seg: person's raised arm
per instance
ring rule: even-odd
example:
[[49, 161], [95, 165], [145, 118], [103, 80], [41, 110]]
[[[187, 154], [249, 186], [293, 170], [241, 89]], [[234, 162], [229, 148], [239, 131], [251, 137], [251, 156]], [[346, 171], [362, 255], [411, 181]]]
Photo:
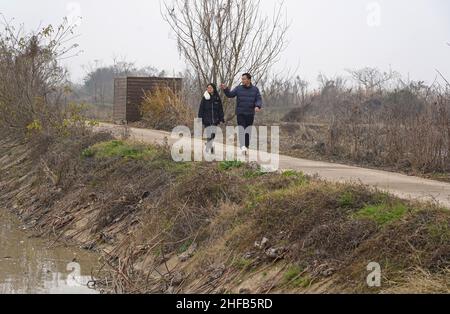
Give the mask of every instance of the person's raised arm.
[[224, 84], [221, 84], [221, 87], [224, 92], [225, 96], [229, 98], [235, 98], [237, 95], [236, 90], [237, 92], [237, 86], [236, 88], [232, 90]]

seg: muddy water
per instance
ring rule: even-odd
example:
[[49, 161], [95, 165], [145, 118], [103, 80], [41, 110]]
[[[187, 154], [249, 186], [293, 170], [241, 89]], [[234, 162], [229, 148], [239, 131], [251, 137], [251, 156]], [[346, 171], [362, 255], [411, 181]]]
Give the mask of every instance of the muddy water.
[[0, 294], [42, 294], [46, 293], [53, 294], [93, 294], [98, 292], [87, 287], [88, 282], [91, 278], [91, 271], [98, 265], [98, 255], [75, 248], [66, 248], [62, 247], [50, 248], [50, 243], [41, 239], [29, 238], [29, 234], [25, 232], [17, 218], [6, 210], [0, 208]]

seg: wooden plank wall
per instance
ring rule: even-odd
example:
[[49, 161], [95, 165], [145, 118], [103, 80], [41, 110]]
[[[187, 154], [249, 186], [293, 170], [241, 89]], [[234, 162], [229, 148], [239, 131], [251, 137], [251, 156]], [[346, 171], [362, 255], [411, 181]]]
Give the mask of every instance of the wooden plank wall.
[[[129, 77], [125, 79], [125, 87], [122, 79], [118, 79], [114, 86], [121, 90], [116, 92], [115, 93], [115, 98], [114, 107], [117, 103], [117, 115], [114, 113], [114, 118], [115, 122], [124, 120], [128, 122], [134, 122], [140, 120], [140, 114], [139, 107], [143, 99], [144, 93], [153, 91], [159, 87], [168, 87], [177, 92], [181, 90], [182, 79], [178, 78], [138, 77]], [[124, 102], [123, 102], [125, 95], [127, 96]], [[115, 100], [117, 95], [117, 101]]]
[[113, 118], [116, 123], [124, 123], [127, 119], [126, 115], [127, 91], [127, 78], [116, 78], [114, 81], [114, 99], [113, 114]]

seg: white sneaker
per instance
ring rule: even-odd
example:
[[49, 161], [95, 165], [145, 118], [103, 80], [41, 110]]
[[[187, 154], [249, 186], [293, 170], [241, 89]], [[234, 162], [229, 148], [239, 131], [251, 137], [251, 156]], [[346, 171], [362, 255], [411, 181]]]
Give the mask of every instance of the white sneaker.
[[247, 155], [248, 151], [247, 147], [243, 146], [241, 149], [241, 151], [243, 155]]

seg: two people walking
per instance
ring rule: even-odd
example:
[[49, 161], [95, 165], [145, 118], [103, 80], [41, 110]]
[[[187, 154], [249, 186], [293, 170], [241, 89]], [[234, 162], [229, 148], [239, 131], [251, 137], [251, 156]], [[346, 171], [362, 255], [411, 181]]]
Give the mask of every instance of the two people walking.
[[[250, 146], [251, 138], [251, 128], [254, 124], [255, 114], [261, 111], [263, 105], [261, 93], [257, 87], [252, 84], [252, 76], [248, 73], [244, 73], [241, 78], [241, 84], [232, 90], [224, 84], [221, 84], [221, 88], [224, 92], [225, 96], [229, 98], [237, 98], [236, 112], [237, 121], [239, 128], [239, 141], [242, 153], [247, 154]], [[209, 83], [208, 88], [203, 97], [200, 106], [198, 117], [203, 120], [203, 124], [207, 129], [207, 144], [206, 149], [208, 153], [214, 153], [213, 143], [215, 136], [216, 127], [225, 122], [222, 101], [215, 85]]]

